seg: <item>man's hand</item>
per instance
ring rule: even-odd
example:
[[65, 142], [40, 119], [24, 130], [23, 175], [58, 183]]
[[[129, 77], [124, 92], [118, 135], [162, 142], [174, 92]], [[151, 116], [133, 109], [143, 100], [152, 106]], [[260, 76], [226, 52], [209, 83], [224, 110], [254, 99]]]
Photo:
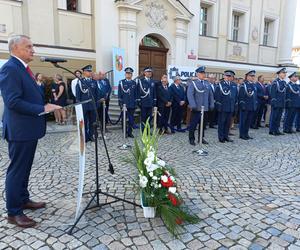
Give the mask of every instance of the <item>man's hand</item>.
[[185, 103], [185, 101], [180, 101], [180, 106], [183, 106]]
[[99, 102], [104, 103], [105, 102], [105, 98], [101, 98], [99, 101]]
[[171, 102], [167, 102], [166, 107], [170, 107], [172, 103]]
[[58, 105], [50, 104], [46, 104], [44, 107], [44, 112], [51, 112], [55, 110], [61, 109], [62, 107]]
[[264, 96], [264, 99], [267, 100], [268, 100], [269, 97], [268, 96]]

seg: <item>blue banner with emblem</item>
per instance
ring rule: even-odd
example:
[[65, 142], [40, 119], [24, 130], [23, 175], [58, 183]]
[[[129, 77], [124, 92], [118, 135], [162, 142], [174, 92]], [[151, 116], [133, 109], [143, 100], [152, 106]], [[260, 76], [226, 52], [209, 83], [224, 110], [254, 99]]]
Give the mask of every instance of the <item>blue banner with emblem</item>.
[[114, 78], [113, 88], [114, 94], [117, 94], [119, 81], [125, 78], [124, 68], [125, 50], [121, 48], [113, 47], [113, 80]]

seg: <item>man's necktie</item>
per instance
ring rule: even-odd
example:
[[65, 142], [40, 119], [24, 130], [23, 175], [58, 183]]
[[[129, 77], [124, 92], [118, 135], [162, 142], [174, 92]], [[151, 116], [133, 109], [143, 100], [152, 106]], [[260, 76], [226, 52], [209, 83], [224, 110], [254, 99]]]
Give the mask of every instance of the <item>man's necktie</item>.
[[35, 79], [34, 75], [29, 66], [28, 67], [27, 65], [26, 70], [34, 81], [35, 81]]

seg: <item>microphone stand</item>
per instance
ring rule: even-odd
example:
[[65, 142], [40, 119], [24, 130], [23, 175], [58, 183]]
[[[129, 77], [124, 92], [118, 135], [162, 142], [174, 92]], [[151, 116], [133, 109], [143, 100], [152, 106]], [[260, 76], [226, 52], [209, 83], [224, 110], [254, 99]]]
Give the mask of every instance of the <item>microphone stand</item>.
[[[93, 105], [94, 110], [96, 114], [96, 122], [94, 123], [95, 145], [95, 158], [96, 184], [96, 190], [84, 194], [93, 194], [90, 200], [80, 214], [68, 232], [69, 235], [72, 235], [74, 229], [86, 211], [92, 209], [97, 208], [101, 208], [102, 206], [111, 204], [120, 201], [136, 206], [141, 207], [141, 206], [131, 201], [126, 200], [102, 191], [99, 184], [99, 169], [98, 146], [98, 127], [100, 127], [100, 131], [105, 150], [109, 165], [108, 171], [112, 174], [114, 174], [114, 169], [110, 159], [109, 153], [107, 147], [106, 142], [101, 125], [96, 103], [97, 103], [93, 95], [89, 86], [85, 84], [87, 87], [90, 94], [91, 92], [91, 97]], [[100, 194], [114, 199], [114, 201], [104, 203], [100, 204], [100, 200], [99, 196]], [[62, 69], [70, 73], [76, 77], [74, 73], [68, 69], [60, 65], [56, 62], [50, 62], [57, 68]], [[96, 199], [96, 204], [91, 207], [92, 202]], [[83, 84], [82, 78], [79, 78], [80, 83]]]

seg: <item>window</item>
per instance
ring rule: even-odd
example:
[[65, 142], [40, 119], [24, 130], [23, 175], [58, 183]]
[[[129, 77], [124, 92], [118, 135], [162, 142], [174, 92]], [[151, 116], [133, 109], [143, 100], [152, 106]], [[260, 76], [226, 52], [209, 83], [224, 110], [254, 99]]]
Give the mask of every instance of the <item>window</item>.
[[263, 45], [266, 46], [268, 45], [270, 41], [269, 40], [269, 35], [270, 25], [270, 21], [266, 20], [265, 20], [264, 24], [264, 28], [263, 41]]
[[239, 41], [239, 36], [240, 20], [240, 14], [236, 13], [233, 13], [233, 17], [232, 21], [233, 19], [232, 30], [232, 40], [235, 41]]
[[72, 11], [78, 11], [78, 1], [76, 0], [67, 0], [67, 10]]
[[203, 6], [201, 6], [200, 15], [200, 35], [205, 36], [207, 36], [207, 32], [208, 28], [207, 30], [208, 20], [208, 8]]

